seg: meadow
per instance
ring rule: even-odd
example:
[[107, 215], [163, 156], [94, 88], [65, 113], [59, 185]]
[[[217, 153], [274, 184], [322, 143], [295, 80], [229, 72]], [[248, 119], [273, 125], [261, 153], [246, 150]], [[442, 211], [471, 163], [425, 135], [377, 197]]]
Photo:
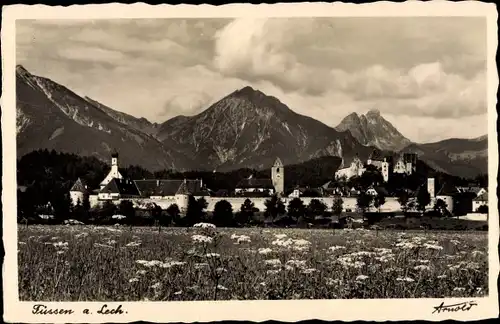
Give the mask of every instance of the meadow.
[[95, 226], [18, 226], [19, 299], [23, 301], [130, 301], [308, 299], [393, 298], [425, 298], [486, 296], [488, 284], [487, 232], [464, 231], [460, 232], [332, 229], [275, 229], [271, 228], [217, 229], [205, 223], [192, 228], [162, 228], [161, 233], [154, 227], [131, 228], [120, 226], [99, 227]]

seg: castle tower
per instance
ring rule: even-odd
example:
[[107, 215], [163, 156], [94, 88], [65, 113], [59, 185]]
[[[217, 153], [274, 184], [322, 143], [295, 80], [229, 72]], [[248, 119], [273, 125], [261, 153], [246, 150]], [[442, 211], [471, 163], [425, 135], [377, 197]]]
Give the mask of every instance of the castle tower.
[[280, 159], [278, 158], [277, 158], [272, 168], [271, 173], [272, 183], [275, 189], [276, 194], [281, 195], [284, 193], [284, 168], [282, 163]]
[[435, 179], [433, 178], [428, 178], [427, 181], [427, 190], [430, 195], [431, 199], [434, 199], [435, 197]]
[[85, 195], [88, 195], [88, 190], [87, 186], [84, 181], [82, 181], [79, 177], [77, 180], [70, 190], [70, 198], [73, 206], [77, 205], [78, 200], [79, 201], [81, 205], [85, 199]]

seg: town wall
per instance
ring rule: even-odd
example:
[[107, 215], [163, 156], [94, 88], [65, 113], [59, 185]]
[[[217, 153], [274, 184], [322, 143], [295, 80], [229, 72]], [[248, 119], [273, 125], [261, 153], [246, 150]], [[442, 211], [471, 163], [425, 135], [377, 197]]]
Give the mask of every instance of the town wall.
[[[242, 205], [247, 198], [245, 197], [205, 197], [208, 204], [207, 211], [213, 211], [217, 202], [223, 200], [228, 201], [232, 206], [234, 211], [239, 211]], [[398, 203], [396, 198], [388, 197], [385, 204], [380, 209], [381, 212], [393, 212], [400, 211], [400, 204]], [[317, 199], [322, 202], [327, 206], [327, 210], [331, 211], [335, 197], [320, 197], [316, 198], [312, 197], [300, 197], [304, 204], [304, 205], [308, 205], [312, 199]], [[343, 197], [343, 207], [345, 212], [349, 208], [353, 213], [356, 209], [356, 198], [348, 197]], [[249, 198], [254, 204], [260, 211], [265, 211], [265, 201], [269, 198]], [[286, 207], [290, 201], [295, 198], [290, 198], [281, 198]]]
[[[126, 199], [133, 202], [136, 208], [144, 208], [149, 203], [154, 203], [165, 210], [172, 204], [177, 203], [180, 209], [182, 210], [187, 207], [187, 199], [183, 199], [181, 203], [178, 197], [165, 197], [161, 199]], [[206, 210], [212, 212], [214, 209], [217, 202], [224, 200], [228, 201], [232, 206], [234, 212], [239, 211], [247, 197], [204, 197], [208, 205]], [[396, 197], [386, 197], [386, 203], [380, 207], [380, 212], [397, 212], [401, 211], [400, 205]], [[327, 206], [327, 210], [331, 211], [335, 197], [300, 197], [306, 207], [312, 199], [317, 199], [322, 202]], [[356, 198], [352, 197], [343, 197], [343, 209], [346, 213], [347, 211], [356, 212]], [[265, 211], [265, 201], [269, 198], [261, 197], [258, 198], [252, 197], [247, 198], [253, 202], [255, 207], [259, 209], [259, 211]], [[445, 200], [449, 208], [453, 205], [451, 197], [436, 197]], [[280, 198], [287, 207], [289, 203], [293, 198], [286, 197], [287, 198]], [[434, 204], [435, 199], [434, 198], [427, 208], [431, 208]], [[114, 204], [119, 204], [121, 200], [114, 200]], [[377, 211], [373, 207], [370, 211]], [[201, 198], [199, 195], [196, 199]], [[96, 202], [95, 204], [103, 202]]]

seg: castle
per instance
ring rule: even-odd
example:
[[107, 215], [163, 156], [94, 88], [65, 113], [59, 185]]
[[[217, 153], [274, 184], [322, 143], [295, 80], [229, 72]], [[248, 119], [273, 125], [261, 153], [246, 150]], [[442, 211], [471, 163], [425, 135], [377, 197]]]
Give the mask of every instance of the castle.
[[[383, 156], [378, 153], [378, 151], [374, 151], [367, 160], [366, 165], [371, 165], [376, 167], [381, 172], [384, 182], [388, 181], [392, 169], [392, 174], [405, 174], [409, 175], [416, 172], [416, 166], [418, 158], [418, 155], [414, 153], [404, 153], [399, 155], [395, 158], [391, 156]], [[356, 156], [349, 167], [339, 169], [335, 174], [335, 178], [338, 179], [342, 178], [349, 179], [355, 176], [361, 176], [366, 170], [365, 164]]]

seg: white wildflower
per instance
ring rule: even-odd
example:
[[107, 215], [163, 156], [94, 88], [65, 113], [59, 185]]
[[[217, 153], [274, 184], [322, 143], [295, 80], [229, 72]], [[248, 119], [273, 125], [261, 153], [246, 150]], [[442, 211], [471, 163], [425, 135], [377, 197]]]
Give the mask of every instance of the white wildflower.
[[273, 252], [272, 249], [268, 248], [259, 248], [258, 251], [259, 254], [261, 254], [265, 255]]
[[68, 242], [56, 242], [58, 243], [53, 243], [53, 246], [56, 247], [63, 248], [67, 248], [68, 246]]
[[275, 234], [274, 236], [278, 239], [280, 240], [285, 238], [286, 237], [288, 236], [285, 234]]
[[181, 289], [180, 291], [178, 291], [174, 292], [174, 295], [181, 295], [183, 293]]
[[109, 248], [113, 248], [112, 246], [98, 243], [94, 243], [94, 246], [97, 247]]
[[199, 243], [210, 243], [214, 240], [212, 238], [204, 235], [193, 235], [192, 238], [193, 241]]
[[125, 245], [127, 247], [136, 247], [141, 245], [141, 243], [139, 242], [131, 242]]
[[218, 290], [228, 290], [228, 288], [224, 287], [224, 286], [219, 284], [217, 287]]
[[267, 270], [267, 272], [265, 273], [270, 274], [277, 274], [282, 270], [280, 269], [277, 269], [273, 270]]
[[338, 279], [327, 278], [326, 281], [326, 285], [331, 286], [336, 285], [340, 285], [342, 284], [342, 280]]
[[392, 249], [388, 248], [375, 248], [374, 251], [378, 254], [383, 255], [388, 254], [392, 254]]
[[412, 249], [417, 247], [418, 246], [411, 242], [401, 242], [396, 244], [396, 247], [398, 247], [402, 249]]
[[186, 262], [174, 261], [168, 261], [170, 262], [161, 263], [160, 266], [164, 268], [170, 268], [176, 266], [181, 266], [186, 264]]
[[399, 277], [395, 280], [399, 281], [412, 282], [416, 281], [415, 280], [409, 277]]
[[250, 237], [245, 235], [241, 235], [237, 240], [238, 245], [239, 244], [244, 243], [251, 243], [251, 241]]
[[207, 258], [219, 258], [220, 256], [220, 254], [216, 253], [209, 253], [205, 255]]
[[297, 260], [294, 259], [287, 261], [286, 264], [289, 265], [301, 268], [305, 267], [306, 263], [306, 261], [304, 260]]
[[276, 267], [281, 265], [281, 261], [278, 259], [271, 259], [263, 261], [268, 265], [270, 265]]
[[208, 263], [195, 263], [194, 265], [195, 269], [200, 269], [206, 267], [210, 266], [209, 265]]
[[356, 277], [356, 281], [363, 281], [369, 278], [367, 277], [369, 276], [363, 275], [359, 275]]
[[344, 246], [332, 246], [327, 249], [331, 252], [332, 252], [343, 249], [344, 250], [347, 248]]
[[310, 274], [318, 270], [313, 268], [310, 268], [302, 270], [302, 273], [305, 274]]
[[135, 277], [130, 279], [129, 278], [129, 283], [132, 283], [140, 281], [139, 280], [139, 278]]
[[303, 239], [293, 240], [294, 245], [299, 246], [309, 245], [312, 243], [308, 241]]
[[162, 286], [163, 285], [159, 282], [156, 282], [156, 283], [150, 286], [150, 288], [157, 289], [161, 288]]
[[217, 227], [214, 224], [201, 222], [202, 223], [198, 223], [192, 226], [195, 228], [210, 229], [214, 229]]
[[443, 248], [442, 246], [434, 244], [425, 243], [424, 246], [425, 248], [435, 250], [442, 250]]
[[430, 267], [426, 265], [417, 265], [419, 266], [415, 266], [414, 269], [417, 270], [422, 271], [426, 270], [424, 271], [429, 271], [430, 269]]

